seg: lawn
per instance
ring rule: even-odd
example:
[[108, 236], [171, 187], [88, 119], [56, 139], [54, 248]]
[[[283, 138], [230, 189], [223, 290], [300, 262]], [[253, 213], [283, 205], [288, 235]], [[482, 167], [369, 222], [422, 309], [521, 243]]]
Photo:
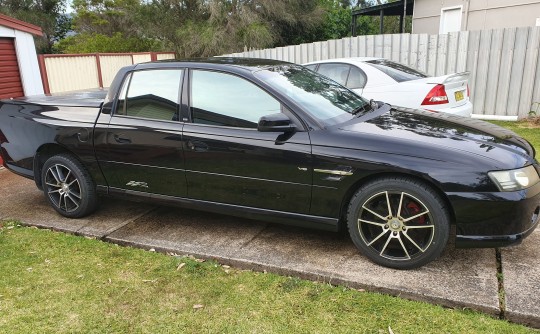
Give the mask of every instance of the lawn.
[[0, 231], [0, 333], [198, 333], [202, 332], [219, 333], [270, 333], [390, 333], [389, 326], [394, 333], [525, 333], [534, 331], [528, 328], [492, 318], [486, 315], [468, 310], [455, 310], [380, 294], [361, 291], [267, 273], [237, 270], [215, 263], [123, 247], [73, 235], [19, 226], [13, 222], [3, 222]]

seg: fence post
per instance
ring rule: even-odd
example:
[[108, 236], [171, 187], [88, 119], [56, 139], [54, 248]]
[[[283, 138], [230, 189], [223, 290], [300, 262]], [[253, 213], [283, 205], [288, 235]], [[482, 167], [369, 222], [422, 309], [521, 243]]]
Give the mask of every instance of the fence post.
[[97, 69], [98, 75], [99, 88], [103, 88], [103, 83], [101, 66], [100, 59], [100, 55], [101, 54], [97, 53], [95, 55]]
[[48, 78], [45, 61], [45, 56], [43, 55], [38, 55], [38, 63], [39, 65], [41, 78], [44, 91], [45, 94], [50, 94], [50, 90]]

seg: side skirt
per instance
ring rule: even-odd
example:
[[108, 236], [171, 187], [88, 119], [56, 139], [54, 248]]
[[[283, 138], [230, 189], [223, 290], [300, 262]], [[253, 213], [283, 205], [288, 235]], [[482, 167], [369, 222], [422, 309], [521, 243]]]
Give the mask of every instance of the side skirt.
[[[338, 219], [272, 210], [221, 203], [171, 196], [152, 194], [109, 187], [108, 195], [135, 201], [144, 202], [148, 201], [152, 203], [180, 207], [241, 217], [251, 219], [283, 224], [336, 232], [338, 231]], [[99, 192], [104, 193], [102, 187]]]

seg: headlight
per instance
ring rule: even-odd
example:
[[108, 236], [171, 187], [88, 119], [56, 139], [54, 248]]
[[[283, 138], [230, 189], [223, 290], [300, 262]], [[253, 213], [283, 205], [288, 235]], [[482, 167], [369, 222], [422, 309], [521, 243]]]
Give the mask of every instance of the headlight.
[[530, 165], [530, 166], [514, 170], [506, 171], [493, 171], [488, 173], [491, 179], [498, 187], [500, 191], [512, 191], [525, 189], [535, 184], [540, 181], [540, 178], [534, 166]]

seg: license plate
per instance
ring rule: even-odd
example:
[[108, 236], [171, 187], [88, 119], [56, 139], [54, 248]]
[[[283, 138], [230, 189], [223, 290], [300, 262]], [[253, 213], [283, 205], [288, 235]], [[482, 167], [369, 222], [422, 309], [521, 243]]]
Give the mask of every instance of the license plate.
[[464, 91], [456, 91], [455, 94], [455, 99], [456, 101], [460, 101], [464, 99]]

